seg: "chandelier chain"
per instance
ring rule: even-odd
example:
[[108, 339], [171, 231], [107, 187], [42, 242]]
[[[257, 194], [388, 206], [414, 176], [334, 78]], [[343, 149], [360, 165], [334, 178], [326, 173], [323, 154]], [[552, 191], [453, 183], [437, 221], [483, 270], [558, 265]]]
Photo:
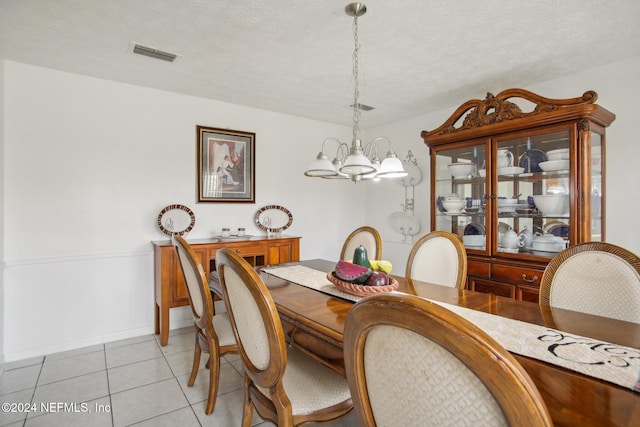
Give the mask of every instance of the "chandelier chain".
[[359, 62], [358, 63], [359, 55], [358, 24], [358, 17], [357, 14], [354, 18], [353, 28], [354, 38], [353, 69], [354, 89], [353, 114], [353, 143], [356, 144], [359, 138], [360, 103], [359, 102]]

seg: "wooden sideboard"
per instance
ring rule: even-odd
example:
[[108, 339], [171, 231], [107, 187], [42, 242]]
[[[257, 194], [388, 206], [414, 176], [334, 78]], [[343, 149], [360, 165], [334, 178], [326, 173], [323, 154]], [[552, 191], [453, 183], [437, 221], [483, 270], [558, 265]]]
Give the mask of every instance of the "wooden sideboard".
[[[223, 248], [229, 248], [234, 250], [242, 256], [253, 266], [269, 265], [299, 261], [299, 243], [300, 237], [284, 236], [279, 238], [253, 237], [247, 240], [230, 242], [221, 242], [217, 239], [188, 240], [194, 251], [200, 258], [205, 274], [209, 277], [210, 273], [216, 270], [215, 262], [216, 250]], [[169, 239], [162, 241], [153, 241], [154, 251], [155, 310], [155, 333], [161, 336], [161, 345], [167, 345], [169, 333], [169, 312], [171, 308], [190, 305], [186, 287], [174, 247]]]

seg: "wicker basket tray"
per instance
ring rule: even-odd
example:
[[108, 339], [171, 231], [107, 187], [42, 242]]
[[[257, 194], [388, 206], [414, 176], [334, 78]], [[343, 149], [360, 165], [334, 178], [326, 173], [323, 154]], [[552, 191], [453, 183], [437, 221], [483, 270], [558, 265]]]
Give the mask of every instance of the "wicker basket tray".
[[330, 272], [326, 274], [328, 280], [341, 290], [347, 293], [358, 296], [366, 296], [380, 293], [393, 291], [399, 287], [399, 282], [395, 279], [389, 276], [389, 284], [385, 286], [370, 286], [351, 283], [341, 280], [334, 275], [334, 272]]

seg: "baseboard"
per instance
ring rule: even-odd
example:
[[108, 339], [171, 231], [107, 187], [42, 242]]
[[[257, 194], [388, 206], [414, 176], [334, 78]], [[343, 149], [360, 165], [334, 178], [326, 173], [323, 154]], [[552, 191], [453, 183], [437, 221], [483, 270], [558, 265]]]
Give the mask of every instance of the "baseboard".
[[[145, 335], [154, 334], [154, 327], [151, 325], [147, 327], [114, 333], [90, 338], [36, 348], [32, 348], [17, 352], [13, 352], [2, 356], [0, 370], [4, 367], [5, 362], [11, 362], [36, 357], [44, 356], [65, 351], [73, 350], [98, 344], [105, 344], [110, 342], [133, 338]], [[180, 319], [172, 320], [170, 326], [170, 330], [188, 327], [193, 325], [193, 319]]]

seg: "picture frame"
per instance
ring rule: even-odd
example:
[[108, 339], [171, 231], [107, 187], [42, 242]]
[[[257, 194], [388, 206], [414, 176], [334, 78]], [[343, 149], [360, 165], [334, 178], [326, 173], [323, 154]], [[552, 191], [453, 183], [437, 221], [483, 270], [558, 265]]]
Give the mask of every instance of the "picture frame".
[[197, 141], [197, 176], [198, 202], [232, 202], [255, 203], [255, 133], [196, 125]]

